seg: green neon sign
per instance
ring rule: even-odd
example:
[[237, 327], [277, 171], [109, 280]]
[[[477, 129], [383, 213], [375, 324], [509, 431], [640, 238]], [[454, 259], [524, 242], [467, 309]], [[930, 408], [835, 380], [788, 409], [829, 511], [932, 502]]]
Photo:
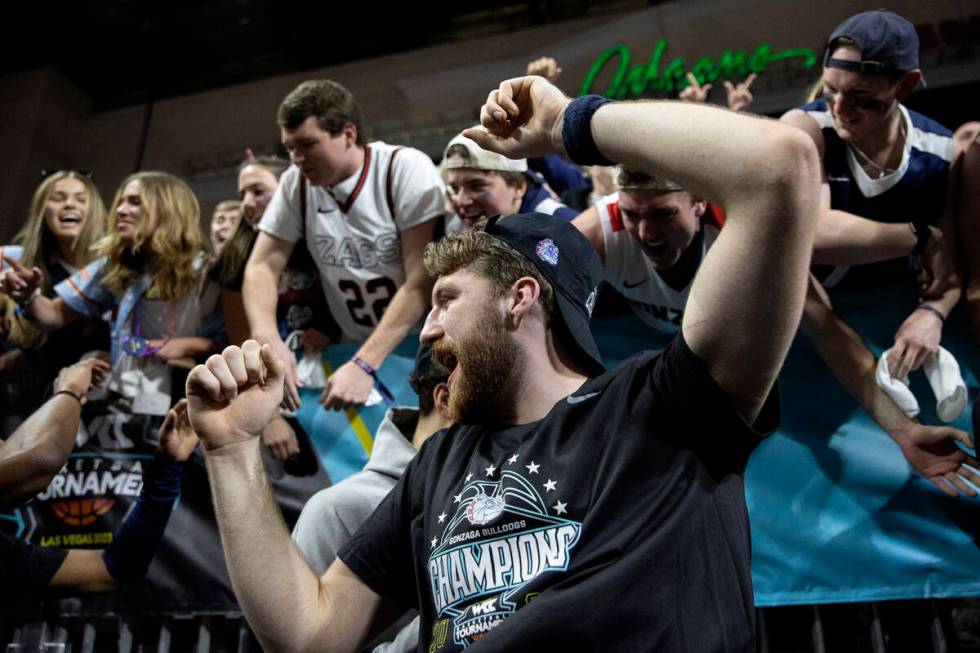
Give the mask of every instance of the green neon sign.
[[626, 45], [617, 44], [602, 52], [591, 66], [584, 79], [580, 91], [582, 95], [593, 93], [592, 87], [601, 71], [618, 57], [618, 65], [612, 81], [602, 95], [612, 99], [638, 97], [653, 93], [668, 94], [681, 90], [689, 84], [685, 74], [690, 71], [700, 84], [712, 83], [719, 79], [742, 79], [750, 73], [760, 74], [765, 72], [771, 63], [791, 59], [800, 59], [804, 68], [811, 68], [816, 64], [817, 56], [811, 48], [798, 48], [775, 51], [770, 43], [762, 43], [750, 54], [745, 49], [723, 51], [716, 60], [706, 56], [700, 57], [689, 69], [682, 57], [676, 57], [662, 67], [667, 47], [667, 38], [659, 38], [648, 61], [630, 67], [631, 54]]

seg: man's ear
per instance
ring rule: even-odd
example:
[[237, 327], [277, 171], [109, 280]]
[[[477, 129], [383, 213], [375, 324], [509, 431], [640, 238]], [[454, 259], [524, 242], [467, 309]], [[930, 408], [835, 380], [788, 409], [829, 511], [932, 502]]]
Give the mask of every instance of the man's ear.
[[707, 209], [707, 201], [703, 199], [697, 198], [692, 198], [692, 202], [694, 207], [695, 216], [699, 219], [703, 217]]
[[540, 301], [541, 288], [537, 280], [532, 277], [526, 276], [518, 279], [512, 286], [507, 309], [509, 323], [516, 328], [535, 306], [540, 306]]
[[447, 383], [443, 382], [437, 384], [433, 389], [433, 398], [435, 410], [445, 419], [451, 419], [449, 407], [449, 389]]
[[522, 178], [518, 185], [518, 189], [520, 194], [520, 198], [523, 200], [527, 193], [528, 189], [528, 182], [526, 178]]
[[914, 69], [903, 74], [899, 81], [896, 95], [899, 102], [904, 102], [907, 97], [918, 87], [923, 75], [920, 69]]
[[342, 133], [345, 135], [345, 145], [349, 148], [355, 146], [357, 142], [357, 127], [352, 123], [349, 122], [344, 125]]

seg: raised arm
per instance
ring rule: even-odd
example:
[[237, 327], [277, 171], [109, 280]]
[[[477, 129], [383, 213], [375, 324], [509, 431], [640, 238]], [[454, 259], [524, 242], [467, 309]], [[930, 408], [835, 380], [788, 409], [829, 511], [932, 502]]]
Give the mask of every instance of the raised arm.
[[292, 252], [294, 243], [260, 231], [245, 268], [242, 291], [242, 299], [252, 337], [261, 343], [269, 343], [277, 357], [284, 362], [286, 390], [284, 403], [291, 409], [298, 408], [300, 401], [297, 388], [300, 384], [297, 377], [295, 356], [284, 343], [278, 331], [276, 312], [278, 301], [278, 282]]
[[191, 424], [204, 443], [209, 477], [222, 544], [235, 593], [254, 632], [266, 650], [353, 651], [368, 634], [375, 616], [383, 606], [382, 600], [340, 561], [335, 562], [321, 578], [317, 578], [291, 540], [272, 495], [258, 448], [258, 435], [274, 415], [283, 395], [284, 367], [268, 346], [249, 340], [240, 347], [229, 347], [193, 370], [188, 378], [187, 387]]
[[0, 505], [16, 505], [26, 498], [44, 489], [65, 463], [74, 446], [81, 413], [81, 406], [90, 387], [102, 384], [111, 368], [108, 362], [96, 358], [92, 358], [62, 369], [54, 383], [54, 395], [25, 421], [0, 448]]
[[[569, 99], [541, 78], [532, 77], [506, 81], [490, 95], [480, 118], [488, 133], [473, 129], [466, 134], [484, 147], [513, 157], [564, 150], [563, 141], [579, 152], [588, 151], [580, 143], [591, 136], [602, 158], [665, 175], [696, 195], [713, 198], [726, 208], [726, 225], [704, 261], [691, 289], [682, 329], [690, 348], [705, 362], [710, 373], [746, 418], [754, 420], [775, 379], [800, 320], [819, 201], [819, 160], [812, 141], [794, 128], [772, 121], [705, 106], [676, 102], [611, 103], [600, 107], [588, 121], [566, 122]], [[598, 160], [578, 160], [581, 165], [602, 162]]]
[[[396, 291], [378, 324], [356, 353], [359, 358], [376, 370], [404, 339], [413, 326], [417, 324], [427, 309], [433, 281], [425, 270], [422, 260], [422, 253], [426, 245], [432, 241], [436, 220], [430, 220], [401, 232], [406, 278], [404, 284]], [[342, 409], [364, 404], [367, 400], [375, 380], [364, 370], [353, 362], [348, 362], [337, 369], [326, 382], [320, 401], [327, 409]]]

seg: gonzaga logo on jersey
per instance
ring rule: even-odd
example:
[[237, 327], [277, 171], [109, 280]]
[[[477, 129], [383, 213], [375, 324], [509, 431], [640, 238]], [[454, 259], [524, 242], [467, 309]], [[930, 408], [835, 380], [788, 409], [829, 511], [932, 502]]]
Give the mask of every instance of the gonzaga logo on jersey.
[[[469, 475], [461, 492], [453, 497], [455, 512], [450, 518], [445, 510], [438, 518], [438, 523], [445, 525], [441, 537], [432, 538], [428, 569], [432, 594], [438, 617], [448, 618], [448, 628], [456, 645], [465, 646], [481, 638], [531, 598], [523, 596], [521, 590], [529, 582], [545, 573], [563, 571], [569, 567], [571, 551], [579, 540], [581, 523], [560, 517], [567, 504], [559, 501], [552, 507], [544, 497], [555, 490], [556, 481], [538, 482], [533, 479], [541, 465], [524, 465], [531, 471], [525, 476], [514, 454], [499, 475], [499, 480], [471, 480], [474, 474]], [[493, 476], [497, 469], [492, 465], [486, 468], [486, 476]]]

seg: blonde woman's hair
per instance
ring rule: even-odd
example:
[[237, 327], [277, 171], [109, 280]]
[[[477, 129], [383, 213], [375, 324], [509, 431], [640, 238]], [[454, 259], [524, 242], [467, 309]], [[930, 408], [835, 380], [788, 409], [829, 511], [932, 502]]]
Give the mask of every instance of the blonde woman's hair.
[[[91, 179], [76, 172], [61, 170], [44, 179], [34, 192], [27, 220], [13, 242], [23, 248], [20, 262], [26, 266], [39, 268], [43, 275], [42, 288], [47, 291], [52, 285], [51, 268], [60, 258], [59, 247], [52, 232], [47, 228], [45, 217], [48, 201], [57, 183], [66, 178], [76, 179], [82, 183], [87, 193], [86, 207], [80, 211], [82, 215], [81, 228], [72, 245], [74, 259], [68, 263], [82, 267], [95, 258], [93, 246], [103, 236], [106, 211], [97, 187]], [[0, 300], [0, 337], [25, 350], [33, 350], [45, 345], [47, 335], [18, 311], [15, 302], [4, 295]]]
[[[147, 293], [148, 297], [174, 302], [196, 291], [201, 272], [195, 267], [195, 261], [205, 248], [200, 223], [200, 209], [198, 201], [187, 184], [179, 178], [165, 172], [147, 171], [133, 174], [123, 180], [110, 206], [108, 221], [108, 234], [97, 246], [98, 253], [108, 258], [102, 283], [114, 293], [122, 293], [143, 271], [144, 254], [149, 257], [150, 284]], [[115, 213], [122, 201], [125, 188], [134, 180], [139, 182], [142, 218], [137, 226], [135, 242], [130, 244], [120, 240], [116, 226]], [[148, 234], [146, 228], [152, 218], [156, 219], [156, 227]]]
[[66, 178], [78, 179], [84, 186], [87, 193], [86, 207], [82, 213], [82, 227], [71, 248], [79, 255], [76, 261], [84, 265], [94, 259], [93, 245], [104, 235], [104, 230], [106, 210], [98, 190], [92, 180], [78, 173], [71, 171], [58, 171], [44, 180], [37, 188], [33, 196], [27, 221], [13, 241], [23, 248], [21, 263], [28, 267], [39, 267], [44, 275], [43, 287], [48, 288], [51, 282], [50, 267], [59, 257], [59, 250], [53, 234], [46, 228], [45, 215], [48, 201], [57, 183]]

